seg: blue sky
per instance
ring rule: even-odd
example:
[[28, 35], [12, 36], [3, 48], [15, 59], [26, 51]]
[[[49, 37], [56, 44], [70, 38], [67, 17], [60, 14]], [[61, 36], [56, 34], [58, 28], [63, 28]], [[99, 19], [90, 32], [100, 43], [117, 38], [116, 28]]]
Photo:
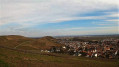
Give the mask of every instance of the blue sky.
[[119, 32], [119, 1], [117, 0], [0, 0], [0, 35], [20, 35], [32, 37], [43, 36], [54, 36], [71, 35], [93, 35], [112, 34], [118, 34]]

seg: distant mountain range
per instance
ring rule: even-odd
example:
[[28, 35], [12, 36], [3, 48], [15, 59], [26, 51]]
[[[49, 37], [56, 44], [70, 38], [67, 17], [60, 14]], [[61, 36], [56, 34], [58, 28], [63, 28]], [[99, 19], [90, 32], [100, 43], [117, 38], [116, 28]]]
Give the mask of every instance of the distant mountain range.
[[70, 35], [58, 36], [53, 36], [56, 37], [76, 37], [89, 36], [119, 36], [119, 34], [103, 34], [101, 35]]

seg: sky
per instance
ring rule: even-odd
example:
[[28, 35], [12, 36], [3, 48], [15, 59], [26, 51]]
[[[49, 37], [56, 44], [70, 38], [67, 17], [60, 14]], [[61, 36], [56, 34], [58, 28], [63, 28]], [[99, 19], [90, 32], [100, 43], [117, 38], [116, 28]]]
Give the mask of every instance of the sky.
[[119, 0], [0, 0], [0, 35], [21, 35], [31, 37], [49, 36], [53, 36], [80, 35], [101, 35], [106, 34], [104, 35], [113, 34], [119, 34]]

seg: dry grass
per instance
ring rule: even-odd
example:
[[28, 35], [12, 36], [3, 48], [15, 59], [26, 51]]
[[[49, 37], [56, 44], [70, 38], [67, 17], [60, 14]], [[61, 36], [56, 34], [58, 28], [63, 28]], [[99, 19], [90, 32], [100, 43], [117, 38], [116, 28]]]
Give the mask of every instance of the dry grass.
[[2, 48], [0, 48], [0, 59], [6, 63], [10, 64], [9, 65], [9, 66], [14, 67], [118, 67], [119, 65], [119, 60], [115, 60], [109, 59], [111, 60], [107, 59], [93, 59], [81, 57], [75, 57], [63, 54], [54, 54], [54, 56], [43, 55], [37, 54], [26, 53], [15, 51]]
[[[53, 53], [47, 54], [35, 54], [31, 52], [32, 53], [26, 53], [21, 51], [17, 51], [5, 48], [0, 48], [0, 67], [119, 67], [119, 60], [105, 59], [96, 59], [80, 57], [75, 57], [63, 54], [51, 54]], [[21, 44], [17, 49], [29, 50], [33, 50], [34, 52], [38, 52], [40, 48], [41, 49], [45, 49], [49, 48], [49, 46], [59, 45], [61, 44], [56, 43], [54, 38], [50, 37], [46, 37], [39, 39], [32, 39], [20, 36], [0, 36], [0, 46], [6, 46], [12, 48], [13, 48], [18, 45]]]

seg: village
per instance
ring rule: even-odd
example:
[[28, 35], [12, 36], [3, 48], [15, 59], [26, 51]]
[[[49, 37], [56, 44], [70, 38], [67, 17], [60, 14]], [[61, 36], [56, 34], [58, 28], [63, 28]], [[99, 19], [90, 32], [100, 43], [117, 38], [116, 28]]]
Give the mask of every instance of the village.
[[58, 40], [58, 43], [64, 44], [65, 46], [59, 47], [51, 46], [53, 47], [49, 50], [45, 50], [45, 52], [61, 53], [68, 54], [74, 56], [81, 56], [95, 58], [102, 58], [115, 59], [119, 59], [119, 39], [115, 39], [111, 38], [109, 39], [104, 39], [100, 41], [74, 41], [66, 39], [65, 40], [63, 39]]

